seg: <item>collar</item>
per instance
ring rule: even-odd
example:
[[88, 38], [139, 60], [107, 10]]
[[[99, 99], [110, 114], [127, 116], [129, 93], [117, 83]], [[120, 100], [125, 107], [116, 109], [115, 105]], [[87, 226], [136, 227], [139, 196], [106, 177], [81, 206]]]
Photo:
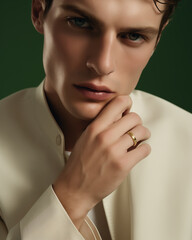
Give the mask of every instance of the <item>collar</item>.
[[64, 155], [65, 143], [65, 141], [63, 133], [60, 128], [53, 116], [48, 105], [45, 94], [44, 89], [44, 80], [35, 90], [35, 100], [34, 104], [36, 119], [37, 119], [40, 130], [49, 140], [50, 143], [53, 144], [62, 156]]

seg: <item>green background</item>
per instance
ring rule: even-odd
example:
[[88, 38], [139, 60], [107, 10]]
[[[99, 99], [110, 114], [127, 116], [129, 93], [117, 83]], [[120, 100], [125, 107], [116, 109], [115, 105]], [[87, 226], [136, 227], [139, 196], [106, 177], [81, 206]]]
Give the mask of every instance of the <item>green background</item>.
[[[137, 88], [151, 93], [161, 97], [191, 112], [192, 112], [192, 26], [192, 0], [182, 0], [176, 11], [173, 19], [164, 32], [158, 47], [142, 75]], [[1, 1], [0, 8], [0, 23], [1, 27], [0, 32], [0, 99], [14, 92], [27, 87], [35, 86], [41, 82], [44, 76], [42, 61], [42, 48], [43, 40], [42, 36], [35, 31], [32, 25], [30, 17], [30, 9], [31, 1], [27, 0], [13, 1]]]

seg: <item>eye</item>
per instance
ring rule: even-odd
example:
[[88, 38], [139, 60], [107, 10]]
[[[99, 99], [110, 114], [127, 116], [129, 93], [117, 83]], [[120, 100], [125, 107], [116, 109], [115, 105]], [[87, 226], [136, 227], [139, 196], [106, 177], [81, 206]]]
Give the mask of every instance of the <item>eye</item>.
[[92, 29], [92, 28], [91, 24], [90, 24], [88, 19], [80, 17], [67, 17], [66, 19], [67, 21], [70, 26], [82, 29]]
[[125, 45], [132, 47], [138, 47], [145, 43], [150, 41], [150, 36], [138, 33], [139, 32], [122, 32], [118, 34], [118, 36]]
[[132, 32], [134, 33], [121, 33], [120, 36], [122, 39], [126, 39], [132, 42], [138, 42], [136, 43], [142, 42], [145, 38], [145, 37], [138, 33]]
[[138, 41], [142, 39], [143, 39], [141, 35], [137, 33], [129, 33], [128, 36], [131, 41]]

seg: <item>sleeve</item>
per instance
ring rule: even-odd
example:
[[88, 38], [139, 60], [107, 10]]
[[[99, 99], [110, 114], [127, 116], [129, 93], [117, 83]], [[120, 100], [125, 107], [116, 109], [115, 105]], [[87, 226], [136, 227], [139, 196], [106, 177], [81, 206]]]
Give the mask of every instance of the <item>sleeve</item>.
[[[65, 210], [60, 202], [51, 186], [41, 195], [41, 196], [24, 217], [15, 227], [11, 229], [6, 238], [4, 232], [4, 237], [0, 238], [0, 240], [43, 240], [41, 239], [52, 240], [56, 239], [59, 240], [67, 239], [74, 240], [90, 240], [94, 239], [101, 240], [100, 235], [94, 235], [95, 229], [97, 233], [96, 227], [90, 226], [85, 219], [84, 230], [81, 234], [75, 226]], [[0, 233], [4, 231], [0, 229]]]

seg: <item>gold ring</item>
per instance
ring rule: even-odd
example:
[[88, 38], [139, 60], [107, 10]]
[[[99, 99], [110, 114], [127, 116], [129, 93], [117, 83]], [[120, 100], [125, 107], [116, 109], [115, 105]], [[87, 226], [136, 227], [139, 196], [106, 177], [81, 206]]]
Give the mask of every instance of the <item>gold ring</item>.
[[129, 131], [128, 133], [127, 131], [128, 134], [131, 138], [133, 142], [133, 144], [134, 148], [137, 144], [137, 140], [133, 133]]

